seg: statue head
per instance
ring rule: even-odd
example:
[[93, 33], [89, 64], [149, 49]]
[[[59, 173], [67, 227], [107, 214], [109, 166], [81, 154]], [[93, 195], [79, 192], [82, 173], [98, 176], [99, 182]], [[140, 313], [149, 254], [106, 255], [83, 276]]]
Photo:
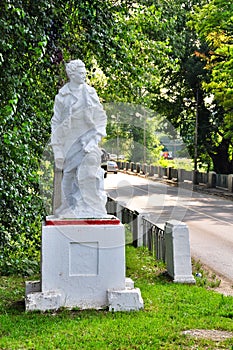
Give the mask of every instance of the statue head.
[[66, 65], [66, 71], [67, 75], [69, 78], [79, 70], [84, 70], [85, 68], [85, 64], [79, 59], [75, 60], [72, 60], [68, 63]]

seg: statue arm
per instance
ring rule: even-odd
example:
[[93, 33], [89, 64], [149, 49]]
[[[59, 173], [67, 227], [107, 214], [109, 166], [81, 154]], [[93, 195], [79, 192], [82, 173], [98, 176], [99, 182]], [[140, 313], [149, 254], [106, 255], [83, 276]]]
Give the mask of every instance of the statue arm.
[[58, 94], [55, 98], [54, 107], [54, 112], [53, 116], [51, 120], [51, 124], [52, 134], [60, 124], [63, 122], [64, 116], [63, 114], [64, 106], [62, 102], [62, 100]]

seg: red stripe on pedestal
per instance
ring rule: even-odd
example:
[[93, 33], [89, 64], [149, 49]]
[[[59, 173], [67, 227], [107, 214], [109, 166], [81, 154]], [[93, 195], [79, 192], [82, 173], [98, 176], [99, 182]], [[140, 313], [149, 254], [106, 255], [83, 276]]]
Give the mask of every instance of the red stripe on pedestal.
[[116, 218], [111, 218], [113, 219], [47, 219], [46, 221], [46, 225], [50, 226], [53, 225], [57, 226], [72, 225], [118, 225], [120, 224], [120, 220]]

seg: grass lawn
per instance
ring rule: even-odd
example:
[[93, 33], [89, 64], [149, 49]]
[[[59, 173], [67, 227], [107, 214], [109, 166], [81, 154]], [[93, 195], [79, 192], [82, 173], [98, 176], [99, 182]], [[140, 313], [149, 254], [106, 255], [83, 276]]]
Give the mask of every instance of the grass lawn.
[[207, 289], [203, 286], [174, 284], [167, 278], [163, 264], [155, 261], [146, 249], [126, 246], [127, 268], [127, 276], [132, 278], [141, 291], [145, 306], [143, 311], [129, 313], [125, 312], [112, 313], [105, 310], [100, 311], [90, 310], [60, 310], [56, 312], [24, 312], [24, 279], [20, 277], [0, 277], [0, 350], [10, 350], [33, 349], [37, 350], [58, 349], [145, 349], [233, 349], [233, 338], [224, 338], [217, 340], [194, 337], [183, 334], [183, 331], [196, 329], [233, 331], [233, 297], [227, 297]]

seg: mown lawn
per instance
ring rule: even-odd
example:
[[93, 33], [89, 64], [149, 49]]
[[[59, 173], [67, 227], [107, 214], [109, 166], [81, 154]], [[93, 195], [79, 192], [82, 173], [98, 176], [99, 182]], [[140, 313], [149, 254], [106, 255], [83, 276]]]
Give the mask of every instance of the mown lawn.
[[24, 279], [20, 277], [0, 277], [0, 350], [10, 350], [33, 349], [37, 350], [58, 349], [162, 349], [233, 349], [233, 338], [216, 341], [210, 339], [194, 338], [183, 334], [183, 330], [198, 329], [207, 329], [223, 330], [233, 332], [233, 297], [227, 297], [198, 285], [182, 285], [172, 283], [166, 275], [163, 263], [155, 262], [146, 249], [140, 248], [136, 249], [131, 246], [126, 246], [127, 264], [127, 276], [132, 278], [140, 289], [145, 303], [144, 311], [126, 313], [126, 312], [113, 313], [105, 310], [101, 311], [60, 310], [56, 312], [33, 312], [25, 313], [24, 308]]

